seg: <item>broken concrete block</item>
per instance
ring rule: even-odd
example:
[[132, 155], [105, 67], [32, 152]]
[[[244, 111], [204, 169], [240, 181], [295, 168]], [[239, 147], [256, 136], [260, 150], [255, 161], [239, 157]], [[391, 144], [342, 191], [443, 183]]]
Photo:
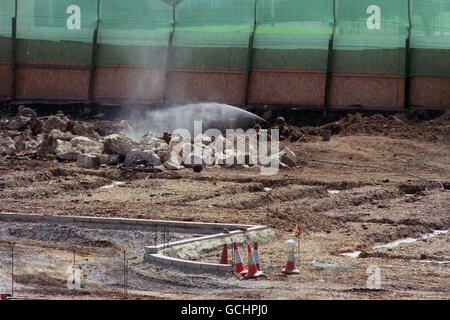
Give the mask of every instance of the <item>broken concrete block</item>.
[[290, 167], [295, 167], [297, 164], [297, 158], [294, 152], [291, 151], [288, 147], [284, 147], [284, 148], [280, 153], [280, 161], [289, 166]]
[[54, 148], [54, 152], [57, 156], [59, 159], [71, 161], [75, 161], [78, 159], [78, 155], [81, 153], [76, 150], [75, 150], [69, 142], [61, 140], [56, 140], [56, 145]]
[[7, 126], [10, 130], [22, 130], [26, 128], [29, 123], [30, 123], [31, 119], [30, 117], [19, 116], [19, 117], [10, 121], [9, 122]]
[[119, 160], [119, 159], [118, 155], [106, 154], [98, 154], [98, 156], [100, 160], [100, 164], [103, 165], [117, 165]]
[[180, 170], [184, 168], [181, 164], [180, 161], [179, 157], [175, 156], [177, 155], [172, 154], [170, 159], [167, 161], [163, 163], [163, 165], [166, 169], [171, 170]]
[[15, 147], [13, 146], [7, 146], [5, 150], [6, 154], [11, 156], [16, 154], [17, 151]]
[[5, 137], [0, 137], [0, 145], [4, 146], [5, 147], [14, 146], [15, 142], [11, 137], [7, 136]]
[[28, 117], [32, 119], [37, 119], [37, 115], [35, 111], [29, 108], [26, 108], [22, 105], [23, 106], [19, 106], [19, 115], [21, 116]]
[[102, 154], [102, 151], [104, 149], [100, 146], [96, 146], [98, 147], [88, 147], [83, 150], [83, 153], [86, 154], [98, 155]]
[[77, 166], [83, 168], [93, 169], [97, 169], [100, 165], [100, 159], [97, 155], [93, 155], [79, 154], [77, 158]]
[[173, 148], [179, 144], [182, 143], [186, 144], [187, 143], [191, 144], [191, 140], [189, 137], [180, 135], [178, 134], [174, 134], [176, 135], [172, 135], [169, 145], [169, 148]]
[[212, 140], [210, 139], [212, 138], [204, 134], [199, 134], [198, 136], [194, 138], [194, 143], [200, 143], [206, 145], [210, 144]]
[[129, 167], [131, 166], [135, 166], [140, 164], [144, 164], [146, 166], [157, 166], [161, 164], [160, 158], [159, 157], [154, 151], [150, 150], [141, 151], [137, 149], [133, 149], [127, 153], [125, 158], [124, 165]]
[[124, 157], [127, 153], [133, 149], [137, 149], [138, 145], [137, 141], [118, 134], [113, 134], [106, 137], [104, 141], [103, 153], [110, 154], [117, 154]]
[[164, 141], [158, 138], [155, 134], [151, 132], [147, 132], [140, 140], [140, 144], [151, 145], [152, 145], [156, 143], [162, 144], [160, 143], [164, 142]]
[[69, 132], [61, 132], [61, 131], [57, 129], [53, 129], [50, 133], [50, 136], [55, 139], [63, 140], [68, 141], [72, 139], [73, 137], [73, 135]]
[[54, 116], [50, 116], [44, 123], [43, 125], [43, 129], [45, 132], [49, 132], [54, 129], [57, 129], [63, 132], [66, 131], [67, 126], [67, 122], [66, 121], [61, 119], [58, 117]]
[[74, 147], [85, 147], [94, 146], [98, 145], [98, 143], [86, 137], [82, 136], [75, 136], [70, 140], [70, 144]]

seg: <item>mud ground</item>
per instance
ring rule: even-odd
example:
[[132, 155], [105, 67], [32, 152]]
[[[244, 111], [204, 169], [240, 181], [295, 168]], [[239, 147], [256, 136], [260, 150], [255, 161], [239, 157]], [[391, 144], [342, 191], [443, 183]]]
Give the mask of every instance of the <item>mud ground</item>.
[[[270, 225], [278, 234], [271, 243], [260, 244], [261, 265], [266, 277], [255, 280], [244, 280], [233, 274], [224, 277], [202, 274], [187, 274], [141, 263], [140, 241], [129, 242], [128, 298], [149, 299], [450, 299], [450, 239], [448, 233], [391, 248], [372, 249], [373, 245], [410, 237], [416, 238], [436, 230], [448, 230], [450, 226], [450, 122], [448, 114], [432, 120], [409, 123], [403, 119], [379, 116], [362, 117], [334, 131], [330, 141], [323, 141], [317, 133], [318, 128], [294, 128], [302, 139], [282, 142], [296, 153], [301, 162], [299, 167], [279, 171], [275, 176], [261, 176], [258, 169], [212, 168], [196, 173], [189, 169], [173, 172], [141, 173], [113, 168], [90, 170], [78, 168], [74, 163], [9, 157], [0, 158], [0, 211], [8, 212], [138, 218]], [[26, 224], [21, 227], [0, 223], [1, 241], [15, 241], [15, 294], [37, 298], [82, 299], [123, 299], [123, 239], [113, 236], [83, 238], [73, 230], [72, 238], [59, 239], [55, 234], [65, 234], [42, 226]], [[80, 290], [72, 291], [66, 287], [67, 271], [73, 260], [73, 237], [84, 239], [85, 243], [77, 247], [77, 264], [88, 259], [89, 268]], [[299, 275], [285, 276], [280, 273], [287, 259], [285, 240], [293, 238], [292, 231], [298, 223], [304, 230], [297, 253]], [[10, 264], [8, 243], [0, 242], [0, 286], [2, 291], [9, 291]], [[380, 269], [381, 289], [369, 289], [366, 284], [369, 265]], [[199, 260], [219, 262], [221, 251]], [[352, 258], [341, 254], [361, 250], [360, 258]], [[126, 182], [109, 189], [101, 188], [115, 181]], [[246, 262], [246, 252], [241, 247], [241, 254]]]

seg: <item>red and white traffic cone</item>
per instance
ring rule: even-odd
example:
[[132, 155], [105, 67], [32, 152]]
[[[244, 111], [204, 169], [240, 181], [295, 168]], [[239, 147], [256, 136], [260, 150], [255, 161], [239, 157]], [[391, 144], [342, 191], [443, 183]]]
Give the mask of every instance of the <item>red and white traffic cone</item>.
[[254, 278], [261, 277], [263, 274], [263, 272], [258, 270], [250, 244], [248, 244], [248, 272], [245, 276], [245, 278]]
[[286, 242], [286, 246], [289, 247], [290, 247], [290, 251], [288, 255], [288, 259], [285, 268], [282, 269], [282, 273], [289, 274], [298, 274], [300, 273], [298, 269], [296, 268], [295, 263], [294, 240], [289, 240], [287, 241]]
[[256, 265], [258, 270], [261, 270], [260, 265], [260, 261], [258, 247], [258, 243], [256, 242], [254, 242], [254, 248], [253, 253]]
[[228, 252], [227, 245], [225, 242], [223, 249], [221, 258], [219, 264], [228, 264]]
[[238, 243], [234, 242], [235, 260], [235, 272], [240, 274], [242, 275], [246, 275], [248, 271], [245, 267], [244, 265], [238, 249], [237, 244]]

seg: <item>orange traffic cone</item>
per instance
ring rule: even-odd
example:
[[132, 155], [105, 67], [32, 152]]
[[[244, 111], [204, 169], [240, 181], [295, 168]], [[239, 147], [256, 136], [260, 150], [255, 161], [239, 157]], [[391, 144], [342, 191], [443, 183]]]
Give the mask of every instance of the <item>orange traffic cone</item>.
[[260, 265], [260, 261], [258, 249], [258, 243], [256, 242], [254, 242], [254, 248], [253, 253], [256, 265], [258, 270], [261, 270]]
[[259, 271], [255, 262], [254, 256], [252, 251], [251, 248], [250, 244], [248, 244], [248, 272], [245, 278], [254, 278], [261, 277], [263, 274], [263, 272]]
[[237, 244], [238, 243], [234, 242], [235, 260], [235, 272], [240, 274], [243, 275], [247, 274], [248, 270], [247, 269], [246, 270], [244, 265], [238, 249]]
[[219, 264], [228, 264], [227, 245], [225, 242], [223, 249], [221, 258]]
[[295, 263], [294, 243], [294, 241], [293, 240], [289, 240], [287, 241], [286, 242], [286, 246], [289, 247], [290, 247], [290, 251], [288, 255], [288, 259], [286, 265], [286, 267], [282, 269], [282, 273], [289, 274], [298, 274], [300, 273], [298, 269], [296, 268]]

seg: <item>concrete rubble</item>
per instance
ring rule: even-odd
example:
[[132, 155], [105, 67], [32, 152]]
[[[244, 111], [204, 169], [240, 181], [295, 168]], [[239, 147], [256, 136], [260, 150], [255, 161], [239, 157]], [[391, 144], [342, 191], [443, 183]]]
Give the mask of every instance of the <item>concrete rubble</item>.
[[[201, 134], [193, 138], [177, 134], [166, 133], [161, 137], [149, 131], [139, 139], [133, 139], [126, 135], [127, 130], [117, 130], [114, 134], [109, 129], [71, 120], [63, 114], [38, 118], [35, 112], [28, 108], [22, 108], [20, 113], [13, 118], [2, 120], [0, 126], [3, 130], [0, 136], [0, 156], [20, 156], [53, 157], [61, 161], [73, 161], [80, 167], [84, 168], [95, 169], [101, 166], [115, 166], [149, 168], [165, 170], [180, 170], [184, 168], [192, 168], [197, 172], [206, 167], [218, 167], [249, 168], [270, 165], [269, 161], [274, 160], [267, 156], [265, 161], [261, 161], [258, 152], [257, 140], [239, 133], [229, 138], [222, 135], [211, 137], [205, 134]], [[295, 167], [298, 163], [296, 155], [289, 148], [285, 147], [280, 151], [270, 157], [278, 157], [279, 161], [271, 161], [279, 164], [279, 168]], [[127, 127], [121, 123], [122, 128]]]

